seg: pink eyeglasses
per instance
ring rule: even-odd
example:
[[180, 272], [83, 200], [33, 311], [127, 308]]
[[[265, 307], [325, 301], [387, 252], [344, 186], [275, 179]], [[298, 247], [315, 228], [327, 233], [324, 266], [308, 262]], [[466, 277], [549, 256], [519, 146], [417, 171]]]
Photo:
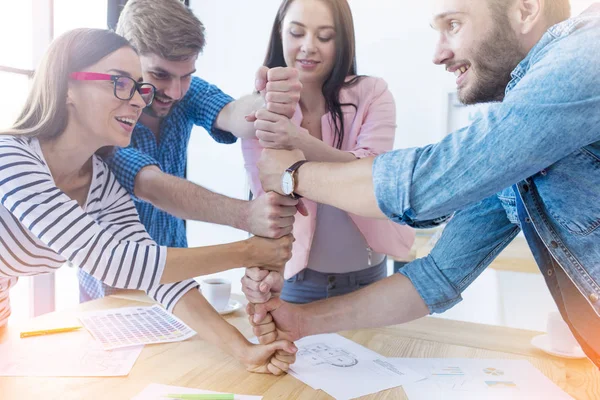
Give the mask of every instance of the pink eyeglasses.
[[113, 75], [101, 73], [89, 72], [74, 72], [70, 74], [70, 79], [84, 81], [99, 80], [112, 81], [114, 86], [114, 96], [121, 100], [130, 100], [134, 95], [136, 91], [141, 95], [147, 106], [151, 105], [153, 101], [156, 88], [151, 83], [138, 82], [129, 76], [119, 75]]

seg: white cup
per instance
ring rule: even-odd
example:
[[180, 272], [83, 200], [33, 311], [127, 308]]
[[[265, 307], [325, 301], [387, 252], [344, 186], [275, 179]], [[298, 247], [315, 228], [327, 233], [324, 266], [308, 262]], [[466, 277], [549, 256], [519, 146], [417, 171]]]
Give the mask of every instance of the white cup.
[[550, 346], [556, 351], [571, 354], [580, 346], [571, 332], [568, 326], [561, 316], [559, 312], [552, 312], [548, 314], [547, 331], [550, 341]]
[[228, 279], [214, 278], [213, 278], [203, 280], [200, 289], [203, 295], [212, 306], [218, 311], [222, 311], [226, 309], [229, 303], [231, 291], [231, 283]]

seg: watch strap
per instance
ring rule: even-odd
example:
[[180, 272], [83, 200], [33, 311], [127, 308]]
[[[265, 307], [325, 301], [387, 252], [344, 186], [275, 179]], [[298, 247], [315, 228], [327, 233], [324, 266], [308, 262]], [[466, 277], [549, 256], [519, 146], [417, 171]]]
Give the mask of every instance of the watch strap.
[[[286, 169], [286, 172], [291, 173], [294, 178], [294, 187], [296, 183], [295, 175], [294, 177], [294, 175], [297, 170], [304, 164], [309, 161], [307, 160], [300, 160], [293, 164], [293, 165]], [[295, 199], [302, 198], [302, 196], [297, 194], [293, 191], [292, 192], [290, 196]]]

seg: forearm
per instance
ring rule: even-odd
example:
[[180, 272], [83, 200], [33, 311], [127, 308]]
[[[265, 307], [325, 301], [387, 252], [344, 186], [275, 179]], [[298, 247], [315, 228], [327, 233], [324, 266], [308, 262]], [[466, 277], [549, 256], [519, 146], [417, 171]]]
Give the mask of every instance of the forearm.
[[162, 284], [177, 282], [196, 277], [215, 273], [252, 264], [252, 252], [250, 246], [247, 241], [241, 241], [228, 244], [190, 248], [168, 248], [165, 267], [160, 282]]
[[296, 148], [302, 150], [308, 161], [327, 162], [347, 162], [356, 160], [357, 158], [351, 153], [337, 149], [328, 145], [322, 141], [308, 134], [309, 135], [301, 135], [297, 141]]
[[362, 216], [382, 219], [386, 218], [379, 208], [375, 196], [372, 178], [373, 158], [366, 158], [346, 163], [308, 163], [299, 168], [297, 175], [298, 180], [296, 188], [297, 193], [309, 199], [323, 204], [327, 204], [351, 213]]
[[222, 350], [238, 359], [243, 359], [244, 355], [249, 343], [238, 330], [223, 319], [206, 300], [198, 290], [189, 290], [176, 305], [173, 312], [180, 319], [197, 332], [200, 338], [218, 347]]
[[420, 318], [429, 314], [429, 310], [417, 291], [408, 278], [400, 274], [396, 274], [358, 291], [349, 294], [328, 299], [301, 306], [302, 313], [301, 336], [306, 336], [323, 333], [332, 333], [347, 330], [388, 326], [407, 322]]
[[155, 166], [149, 166], [140, 170], [135, 180], [135, 196], [148, 202], [172, 215], [185, 219], [194, 220], [225, 225], [248, 231], [248, 221], [249, 203], [243, 200], [235, 199], [213, 192], [189, 181], [165, 173]]
[[221, 110], [214, 124], [216, 128], [229, 132], [239, 138], [251, 138], [255, 137], [255, 130], [253, 122], [246, 121], [245, 116], [256, 113], [256, 111], [264, 106], [264, 99], [258, 94], [250, 94], [228, 104]]

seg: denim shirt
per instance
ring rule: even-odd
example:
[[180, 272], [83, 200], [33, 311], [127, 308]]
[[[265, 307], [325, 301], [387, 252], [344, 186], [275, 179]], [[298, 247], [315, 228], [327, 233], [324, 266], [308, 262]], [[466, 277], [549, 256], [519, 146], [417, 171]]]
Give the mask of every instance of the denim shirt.
[[430, 227], [445, 221], [454, 213], [436, 246], [427, 257], [409, 263], [401, 270], [412, 282], [432, 312], [441, 313], [461, 301], [461, 292], [477, 277], [520, 231], [515, 206], [515, 195], [519, 196], [540, 239], [596, 313], [600, 315], [600, 80], [600, 4], [595, 4], [582, 15], [551, 27], [513, 72], [503, 102], [492, 104], [484, 115], [470, 126], [450, 134], [439, 143], [420, 148], [399, 150], [375, 158], [373, 169], [375, 192], [380, 209], [392, 220], [417, 227]]

